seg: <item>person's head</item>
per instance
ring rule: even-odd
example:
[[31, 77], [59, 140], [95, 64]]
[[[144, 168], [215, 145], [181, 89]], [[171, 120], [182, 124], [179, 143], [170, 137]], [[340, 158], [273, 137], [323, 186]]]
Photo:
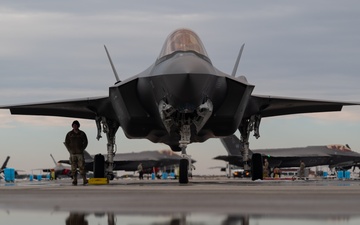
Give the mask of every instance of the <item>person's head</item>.
[[75, 121], [73, 121], [72, 125], [73, 129], [77, 130], [78, 128], [79, 130], [80, 124], [76, 119]]

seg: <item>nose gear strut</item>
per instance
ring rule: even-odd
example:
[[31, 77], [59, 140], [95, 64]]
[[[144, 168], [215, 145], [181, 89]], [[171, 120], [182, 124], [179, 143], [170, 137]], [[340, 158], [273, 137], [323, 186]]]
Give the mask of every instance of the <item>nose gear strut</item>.
[[181, 127], [180, 134], [181, 138], [179, 142], [179, 148], [180, 146], [182, 150], [181, 155], [182, 159], [180, 159], [179, 172], [179, 183], [184, 184], [188, 183], [188, 180], [189, 170], [191, 170], [191, 158], [190, 156], [186, 154], [186, 149], [188, 144], [190, 144], [191, 131], [190, 130], [190, 125], [182, 125]]

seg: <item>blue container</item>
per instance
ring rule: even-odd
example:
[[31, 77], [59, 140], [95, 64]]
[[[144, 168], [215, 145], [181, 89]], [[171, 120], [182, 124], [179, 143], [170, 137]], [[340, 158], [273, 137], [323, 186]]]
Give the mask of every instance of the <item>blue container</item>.
[[328, 172], [323, 172], [323, 177], [327, 177], [328, 176]]
[[5, 181], [8, 182], [14, 182], [15, 180], [15, 170], [12, 168], [6, 168], [4, 169]]
[[350, 175], [351, 175], [350, 171], [345, 171], [345, 179], [350, 179]]
[[337, 174], [337, 178], [339, 179], [343, 179], [344, 177], [343, 173], [344, 175], [343, 171], [338, 171]]
[[33, 176], [34, 175], [30, 174], [29, 179], [29, 181], [33, 181]]
[[168, 178], [168, 174], [169, 173], [165, 172], [163, 173], [162, 174], [162, 179], [167, 179]]
[[42, 180], [42, 175], [37, 175], [37, 180], [40, 181]]
[[46, 176], [46, 179], [49, 180], [50, 180], [51, 177], [49, 172]]
[[152, 173], [151, 175], [151, 179], [154, 180], [155, 180], [155, 173]]

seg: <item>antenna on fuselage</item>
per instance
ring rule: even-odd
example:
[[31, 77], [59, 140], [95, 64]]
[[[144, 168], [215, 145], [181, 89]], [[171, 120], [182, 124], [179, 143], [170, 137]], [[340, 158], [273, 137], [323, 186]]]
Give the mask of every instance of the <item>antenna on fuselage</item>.
[[116, 79], [116, 83], [120, 82], [120, 80], [118, 76], [117, 72], [115, 68], [109, 53], [105, 45], [104, 46], [104, 47], [108, 57], [110, 63], [114, 74]]
[[241, 46], [239, 53], [234, 67], [231, 75], [234, 77], [235, 77], [236, 73], [240, 60], [244, 47], [245, 43]]

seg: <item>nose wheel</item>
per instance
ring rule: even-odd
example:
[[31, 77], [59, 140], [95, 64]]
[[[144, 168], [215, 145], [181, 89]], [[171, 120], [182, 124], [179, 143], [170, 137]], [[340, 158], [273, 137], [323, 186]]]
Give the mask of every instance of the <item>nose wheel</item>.
[[182, 159], [180, 159], [179, 170], [179, 183], [182, 184], [187, 184], [189, 181], [188, 177], [189, 173], [188, 174], [189, 166], [189, 159], [191, 160], [189, 156], [186, 154], [186, 150], [187, 146], [190, 142], [190, 134], [191, 136], [190, 129], [190, 125], [184, 125], [181, 127], [180, 136], [181, 134], [181, 139], [179, 142], [179, 147], [181, 147], [182, 151]]
[[182, 158], [181, 160], [180, 158], [179, 171], [179, 183], [182, 184], [187, 184], [189, 181], [188, 176], [188, 172], [189, 162], [187, 158]]

